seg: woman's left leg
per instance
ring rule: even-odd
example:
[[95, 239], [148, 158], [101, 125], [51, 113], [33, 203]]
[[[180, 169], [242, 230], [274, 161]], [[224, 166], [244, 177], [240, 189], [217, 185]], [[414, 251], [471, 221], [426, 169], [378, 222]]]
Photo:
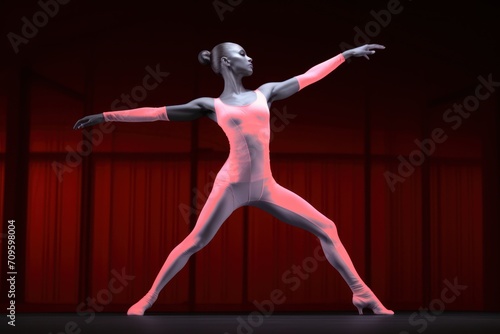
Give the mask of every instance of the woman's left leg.
[[336, 226], [333, 221], [322, 214], [309, 203], [296, 194], [278, 184], [273, 178], [269, 178], [264, 185], [262, 195], [259, 201], [253, 202], [251, 205], [258, 207], [271, 214], [280, 220], [311, 232], [319, 238], [323, 250], [327, 259], [332, 266], [337, 269], [353, 292], [353, 302], [361, 314], [363, 307], [371, 308], [375, 313], [382, 314], [393, 314], [393, 312], [385, 308], [362, 280], [356, 270], [345, 248], [341, 242], [338, 235]]

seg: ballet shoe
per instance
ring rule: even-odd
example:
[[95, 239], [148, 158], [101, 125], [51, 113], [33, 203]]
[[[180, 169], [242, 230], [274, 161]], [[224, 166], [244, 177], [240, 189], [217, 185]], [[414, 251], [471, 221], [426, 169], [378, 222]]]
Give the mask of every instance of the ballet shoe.
[[133, 315], [140, 316], [144, 315], [144, 312], [152, 306], [156, 300], [158, 296], [157, 294], [153, 293], [148, 293], [140, 300], [129, 308], [127, 312], [127, 315]]
[[361, 294], [354, 294], [352, 301], [354, 305], [358, 310], [359, 314], [362, 315], [364, 308], [368, 308], [372, 310], [374, 314], [379, 315], [392, 315], [395, 313], [391, 310], [389, 310], [383, 306], [383, 305], [373, 293], [373, 292], [369, 291]]

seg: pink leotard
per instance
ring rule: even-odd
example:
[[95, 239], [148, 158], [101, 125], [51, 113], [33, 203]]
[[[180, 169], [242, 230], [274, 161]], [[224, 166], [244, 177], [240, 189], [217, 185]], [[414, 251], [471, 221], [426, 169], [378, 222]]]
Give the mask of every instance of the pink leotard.
[[218, 174], [218, 177], [227, 181], [234, 183], [243, 181], [248, 182], [270, 177], [272, 176], [270, 165], [269, 152], [270, 130], [270, 113], [265, 96], [258, 89], [255, 90], [256, 98], [252, 103], [244, 106], [236, 106], [223, 103], [220, 98], [214, 99], [214, 107], [218, 124], [224, 131], [229, 141], [230, 147], [230, 153], [224, 165]]
[[345, 59], [342, 53], [337, 55], [311, 68], [304, 73], [295, 77], [299, 83], [299, 90], [301, 90], [307, 86], [323, 78], [334, 70], [345, 61]]
[[151, 122], [159, 120], [169, 121], [166, 111], [166, 107], [143, 107], [139, 108], [117, 111], [111, 111], [103, 112], [104, 120], [108, 122], [112, 121], [125, 122]]
[[[256, 98], [252, 103], [242, 106], [227, 105], [218, 98], [214, 99], [216, 121], [226, 134], [230, 145], [229, 156], [217, 175], [211, 192], [199, 215], [195, 226], [188, 236], [171, 251], [147, 294], [128, 309], [127, 315], [143, 315], [145, 310], [152, 306], [162, 289], [187, 262], [191, 255], [208, 244], [224, 222], [234, 210], [245, 205], [255, 206], [271, 214], [282, 221], [309, 231], [318, 237], [327, 260], [337, 269], [353, 292], [353, 301], [360, 311], [363, 305], [369, 305], [377, 313], [389, 314], [393, 311], [386, 310], [358, 275], [351, 260], [339, 238], [335, 224], [300, 196], [278, 184], [274, 179], [271, 172], [269, 154], [270, 128], [270, 114], [267, 101], [262, 92], [256, 89]], [[342, 55], [317, 66], [297, 78], [301, 89], [313, 82], [319, 80], [344, 61]], [[173, 224], [179, 222], [167, 222]]]

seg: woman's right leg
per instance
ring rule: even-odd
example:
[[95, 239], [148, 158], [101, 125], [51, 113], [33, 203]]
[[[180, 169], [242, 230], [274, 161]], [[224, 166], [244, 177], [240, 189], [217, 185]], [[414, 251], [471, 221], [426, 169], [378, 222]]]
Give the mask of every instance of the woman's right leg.
[[216, 180], [212, 190], [197, 220], [195, 227], [185, 239], [171, 251], [163, 265], [148, 293], [128, 310], [127, 315], [143, 315], [146, 309], [150, 308], [156, 300], [159, 293], [168, 282], [184, 267], [191, 255], [203, 248], [213, 238], [220, 227], [223, 223], [235, 209], [235, 205], [231, 185], [227, 182], [219, 182]]

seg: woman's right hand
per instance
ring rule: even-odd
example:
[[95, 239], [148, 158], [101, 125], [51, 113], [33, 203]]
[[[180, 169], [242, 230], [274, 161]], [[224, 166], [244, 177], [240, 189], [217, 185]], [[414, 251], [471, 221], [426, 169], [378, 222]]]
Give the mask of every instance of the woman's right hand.
[[92, 126], [104, 122], [104, 116], [101, 112], [100, 114], [95, 114], [87, 116], [84, 117], [78, 120], [73, 127], [73, 129], [80, 129], [84, 127]]

